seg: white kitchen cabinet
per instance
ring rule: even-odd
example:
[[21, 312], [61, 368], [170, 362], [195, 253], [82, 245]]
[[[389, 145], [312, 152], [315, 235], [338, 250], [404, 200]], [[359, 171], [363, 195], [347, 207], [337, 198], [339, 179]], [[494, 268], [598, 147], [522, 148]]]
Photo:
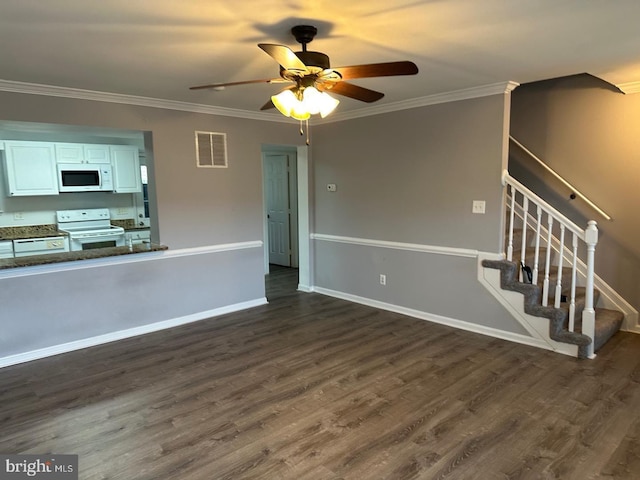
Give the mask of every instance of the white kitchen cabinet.
[[150, 243], [150, 229], [145, 229], [143, 230], [133, 230], [125, 232], [125, 240], [127, 244], [136, 245], [144, 243]]
[[96, 144], [92, 145], [84, 145], [83, 148], [84, 153], [85, 163], [99, 163], [103, 164], [106, 163], [110, 163], [110, 147], [107, 145], [101, 145]]
[[56, 162], [65, 164], [76, 163], [83, 163], [84, 159], [83, 146], [82, 144], [70, 143], [54, 143], [55, 150]]
[[10, 240], [3, 240], [5, 241], [0, 241], [0, 259], [13, 258], [14, 256], [13, 246], [13, 242]]
[[133, 193], [140, 192], [142, 188], [140, 166], [137, 147], [131, 146], [110, 146], [111, 159], [111, 163], [113, 170], [113, 177], [114, 193]]
[[108, 145], [94, 144], [66, 143], [55, 143], [56, 162], [60, 164], [87, 163], [110, 164], [110, 151]]
[[7, 196], [24, 196], [59, 195], [58, 186], [54, 144], [47, 142], [33, 142], [5, 141], [5, 148], [3, 158], [7, 191]]

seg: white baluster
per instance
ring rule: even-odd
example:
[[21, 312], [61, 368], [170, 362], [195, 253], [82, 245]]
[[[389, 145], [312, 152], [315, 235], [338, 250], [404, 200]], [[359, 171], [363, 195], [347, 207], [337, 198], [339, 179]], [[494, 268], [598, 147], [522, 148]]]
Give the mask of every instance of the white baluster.
[[549, 277], [550, 267], [550, 258], [552, 246], [552, 239], [553, 217], [549, 212], [548, 217], [548, 221], [547, 246], [545, 264], [545, 274], [543, 284], [543, 291], [542, 306], [548, 306], [549, 285], [550, 281]]
[[598, 241], [598, 234], [597, 223], [593, 220], [588, 222], [588, 226], [585, 232], [585, 241], [587, 244], [587, 270], [586, 289], [585, 308], [582, 315], [582, 333], [590, 337], [592, 340], [591, 344], [587, 347], [587, 355], [589, 359], [595, 356], [594, 351], [595, 323], [594, 294], [594, 274], [595, 252], [595, 247]]
[[514, 187], [510, 185], [511, 191], [510, 216], [509, 223], [509, 232], [507, 252], [507, 260], [512, 262], [513, 254], [513, 235], [514, 225], [515, 203], [515, 195], [516, 191]]
[[536, 286], [538, 282], [539, 262], [540, 236], [541, 227], [542, 211], [541, 207], [537, 204], [536, 234], [535, 232], [535, 249], [533, 271], [533, 279], [532, 283]]
[[[525, 265], [525, 260], [527, 240], [526, 241], [527, 233], [528, 206], [529, 199], [524, 195], [523, 202], [523, 223], [522, 232], [521, 253], [520, 266]], [[523, 273], [522, 268], [519, 268], [520, 274], [520, 281], [523, 282]]]
[[578, 245], [578, 240], [577, 236], [575, 232], [573, 232], [572, 241], [573, 253], [572, 268], [571, 291], [570, 297], [569, 318], [569, 324], [568, 328], [570, 332], [574, 332], [575, 316], [575, 306], [576, 286]]
[[554, 307], [559, 309], [560, 305], [560, 300], [562, 289], [562, 270], [563, 266], [564, 246], [565, 229], [565, 225], [560, 224], [560, 236], [559, 255], [557, 275], [557, 279], [555, 293], [555, 298]]

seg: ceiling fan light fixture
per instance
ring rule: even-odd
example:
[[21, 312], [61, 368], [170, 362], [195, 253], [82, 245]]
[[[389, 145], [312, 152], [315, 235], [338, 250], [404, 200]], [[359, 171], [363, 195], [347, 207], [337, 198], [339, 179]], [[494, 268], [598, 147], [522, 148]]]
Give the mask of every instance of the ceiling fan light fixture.
[[311, 114], [316, 114], [320, 113], [322, 106], [323, 99], [321, 94], [314, 86], [310, 86], [304, 89], [302, 103], [305, 109]]
[[321, 103], [320, 114], [323, 119], [332, 112], [337, 106], [340, 102], [339, 100], [331, 96], [327, 92], [322, 92], [321, 97], [322, 101]]
[[271, 101], [281, 114], [287, 117], [291, 117], [297, 120], [305, 120], [309, 119], [311, 115], [320, 114], [323, 119], [332, 112], [340, 102], [325, 92], [318, 91], [315, 87], [310, 86], [303, 89], [301, 88], [293, 90], [289, 89], [271, 97]]
[[295, 119], [300, 121], [309, 119], [311, 115], [306, 109], [304, 104], [302, 102], [298, 101], [296, 105], [295, 104], [291, 112], [291, 117]]
[[271, 100], [274, 106], [286, 117], [290, 117], [295, 106], [299, 101], [291, 90], [284, 90], [278, 94], [271, 97]]

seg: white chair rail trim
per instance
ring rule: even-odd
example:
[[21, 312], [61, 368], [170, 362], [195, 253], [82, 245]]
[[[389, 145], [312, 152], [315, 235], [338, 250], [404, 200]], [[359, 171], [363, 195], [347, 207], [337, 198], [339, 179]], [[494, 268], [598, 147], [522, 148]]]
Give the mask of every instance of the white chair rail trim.
[[398, 242], [379, 240], [353, 237], [339, 236], [326, 234], [314, 233], [310, 237], [315, 240], [338, 243], [385, 248], [399, 250], [412, 251], [435, 254], [455, 256], [459, 257], [476, 258], [479, 254], [479, 250], [450, 247]]

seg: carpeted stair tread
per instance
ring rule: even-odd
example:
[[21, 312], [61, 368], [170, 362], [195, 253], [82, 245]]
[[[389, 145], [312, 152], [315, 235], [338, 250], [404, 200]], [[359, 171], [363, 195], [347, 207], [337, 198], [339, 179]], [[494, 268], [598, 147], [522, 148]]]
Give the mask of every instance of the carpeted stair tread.
[[598, 351], [612, 336], [620, 330], [625, 315], [620, 311], [601, 308], [595, 308], [595, 328], [594, 351]]
[[[482, 263], [483, 267], [497, 269], [501, 271], [500, 280], [502, 289], [520, 292], [524, 297], [524, 311], [529, 314], [549, 319], [549, 337], [554, 340], [578, 346], [578, 356], [583, 359], [587, 354], [587, 348], [591, 341], [589, 337], [581, 333], [581, 317], [585, 302], [585, 287], [576, 287], [575, 305], [576, 309], [574, 332], [568, 331], [568, 319], [570, 303], [570, 298], [560, 304], [560, 308], [555, 308], [551, 297], [548, 306], [542, 306], [542, 286], [519, 282], [519, 272], [520, 268], [517, 263], [504, 260], [484, 260]], [[618, 331], [622, 323], [623, 317], [622, 312], [596, 308], [596, 326], [594, 342], [594, 351], [596, 351]], [[600, 292], [594, 291], [594, 305], [598, 300]], [[562, 290], [568, 293], [568, 287]], [[555, 286], [549, 290], [554, 290]]]

